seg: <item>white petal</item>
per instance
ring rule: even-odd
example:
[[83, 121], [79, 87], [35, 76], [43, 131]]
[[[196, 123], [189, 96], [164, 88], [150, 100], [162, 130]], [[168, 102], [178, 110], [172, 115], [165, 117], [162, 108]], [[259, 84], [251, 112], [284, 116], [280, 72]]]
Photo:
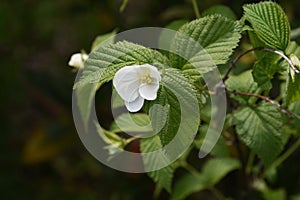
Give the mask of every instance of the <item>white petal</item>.
[[72, 55], [69, 62], [68, 61], [68, 65], [76, 68], [83, 68], [84, 64], [84, 61], [88, 59], [88, 55], [86, 54], [76, 53]]
[[144, 100], [140, 95], [135, 101], [129, 102], [125, 101], [125, 105], [128, 110], [128, 111], [132, 112], [136, 112], [140, 110], [142, 108], [144, 101]]
[[157, 98], [157, 92], [159, 88], [159, 84], [142, 84], [139, 89], [139, 92], [141, 96], [142, 97], [147, 100], [153, 100]]
[[151, 77], [156, 79], [156, 83], [160, 82], [161, 80], [161, 76], [158, 70], [157, 69], [156, 67], [154, 71], [153, 69], [150, 74]]
[[139, 76], [136, 69], [138, 67], [136, 65], [132, 66], [127, 66], [120, 69], [115, 75], [113, 80], [113, 84], [116, 90], [123, 100], [130, 102], [138, 98], [139, 94], [138, 93], [138, 89], [140, 85], [139, 78]]
[[82, 58], [84, 61], [88, 59], [88, 55], [86, 54], [82, 54]]

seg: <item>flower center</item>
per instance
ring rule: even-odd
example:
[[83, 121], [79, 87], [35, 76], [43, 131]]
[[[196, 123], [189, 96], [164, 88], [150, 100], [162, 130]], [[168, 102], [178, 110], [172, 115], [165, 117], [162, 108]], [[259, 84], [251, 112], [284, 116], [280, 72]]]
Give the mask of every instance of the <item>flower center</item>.
[[153, 79], [150, 75], [150, 70], [147, 70], [145, 73], [140, 76], [140, 82], [144, 84], [150, 84], [154, 82], [154, 77]]

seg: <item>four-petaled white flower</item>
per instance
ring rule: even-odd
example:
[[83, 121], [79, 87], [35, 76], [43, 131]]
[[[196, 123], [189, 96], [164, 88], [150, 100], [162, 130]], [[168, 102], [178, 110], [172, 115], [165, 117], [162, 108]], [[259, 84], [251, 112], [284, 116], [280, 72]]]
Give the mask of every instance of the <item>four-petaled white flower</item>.
[[84, 66], [84, 61], [88, 59], [88, 55], [83, 53], [76, 53], [72, 55], [69, 62], [68, 63], [69, 66], [79, 69], [82, 69]]
[[159, 88], [159, 82], [161, 81], [161, 77], [159, 72], [156, 67], [149, 64], [143, 64], [145, 65], [140, 65], [126, 66], [120, 69], [115, 75], [113, 80], [113, 84], [117, 92], [120, 96], [125, 102], [126, 108], [131, 112], [136, 112], [138, 111], [143, 107], [144, 99], [149, 100], [154, 100], [157, 96], [157, 92]]

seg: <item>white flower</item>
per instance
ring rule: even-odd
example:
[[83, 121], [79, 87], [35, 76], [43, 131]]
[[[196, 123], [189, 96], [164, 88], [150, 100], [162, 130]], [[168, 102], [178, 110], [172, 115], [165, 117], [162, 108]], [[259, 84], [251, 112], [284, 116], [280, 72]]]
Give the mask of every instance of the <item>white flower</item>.
[[84, 61], [88, 59], [88, 55], [83, 53], [76, 53], [72, 55], [69, 62], [68, 61], [68, 65], [75, 68], [82, 69], [84, 66]]
[[139, 111], [142, 107], [144, 102], [144, 99], [149, 100], [154, 100], [157, 96], [157, 92], [159, 88], [159, 83], [161, 79], [160, 73], [158, 72], [157, 68], [149, 64], [143, 64], [145, 65], [140, 65], [126, 66], [120, 69], [115, 75], [113, 80], [113, 84], [117, 92], [125, 102], [126, 108], [131, 112], [135, 112]]

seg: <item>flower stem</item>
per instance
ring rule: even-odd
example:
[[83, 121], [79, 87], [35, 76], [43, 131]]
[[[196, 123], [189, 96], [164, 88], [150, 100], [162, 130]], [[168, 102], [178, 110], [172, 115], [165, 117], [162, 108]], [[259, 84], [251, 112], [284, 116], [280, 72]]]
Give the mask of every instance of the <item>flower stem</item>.
[[123, 1], [119, 9], [120, 12], [123, 12], [125, 9], [127, 5], [128, 1], [129, 0], [123, 0]]
[[300, 145], [300, 139], [298, 139], [287, 151], [278, 158], [273, 163], [269, 168], [276, 168], [284, 162], [291, 154], [295, 152]]
[[291, 31], [291, 38], [292, 40], [297, 39], [300, 35], [300, 27], [298, 28], [297, 28]]
[[181, 164], [182, 167], [192, 174], [196, 176], [201, 177], [202, 176], [199, 171], [192, 166], [188, 163], [186, 161], [182, 161]]
[[249, 174], [250, 174], [252, 166], [253, 166], [254, 158], [255, 158], [255, 154], [252, 150], [249, 155], [246, 167], [246, 173]]
[[200, 14], [197, 2], [197, 0], [192, 0], [192, 2], [194, 10], [196, 17], [196, 18], [200, 18]]

